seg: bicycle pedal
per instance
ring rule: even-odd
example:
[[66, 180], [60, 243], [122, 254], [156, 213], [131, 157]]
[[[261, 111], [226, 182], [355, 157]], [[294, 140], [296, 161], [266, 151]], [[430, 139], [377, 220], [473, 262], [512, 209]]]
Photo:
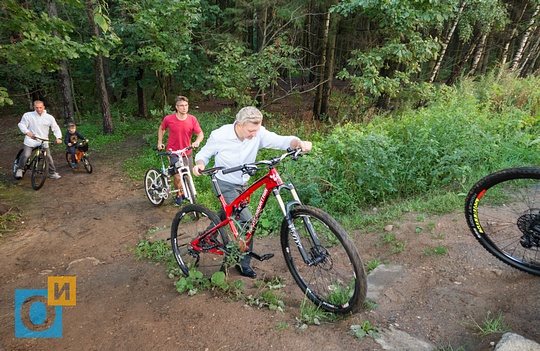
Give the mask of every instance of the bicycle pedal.
[[275, 255], [272, 253], [267, 254], [261, 255], [263, 256], [257, 254], [253, 252], [249, 252], [248, 255], [260, 261], [268, 260], [269, 259], [273, 257]]

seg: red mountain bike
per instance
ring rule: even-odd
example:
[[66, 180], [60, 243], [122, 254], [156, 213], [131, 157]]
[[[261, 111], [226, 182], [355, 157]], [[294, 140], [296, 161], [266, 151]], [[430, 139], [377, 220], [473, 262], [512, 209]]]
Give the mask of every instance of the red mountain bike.
[[[282, 251], [289, 270], [302, 291], [311, 301], [325, 310], [337, 313], [356, 312], [361, 308], [365, 299], [367, 290], [366, 276], [361, 259], [354, 244], [345, 231], [330, 215], [319, 209], [309, 206], [302, 205], [293, 184], [284, 184], [275, 166], [287, 157], [297, 160], [302, 154], [300, 149], [290, 150], [278, 157], [226, 169], [218, 167], [200, 171], [211, 177], [213, 190], [220, 201], [226, 215], [226, 220], [220, 220], [215, 212], [198, 204], [187, 205], [179, 211], [172, 222], [171, 235], [171, 243], [175, 258], [183, 273], [188, 275], [191, 268], [195, 268], [208, 276], [219, 270], [223, 270], [227, 257], [234, 254], [234, 245], [229, 245], [230, 233], [242, 253], [262, 261], [271, 258], [273, 254], [258, 255], [248, 249], [263, 210], [271, 194], [275, 195], [284, 216], [281, 226], [281, 241]], [[265, 168], [267, 173], [251, 185], [230, 204], [226, 203], [217, 183], [216, 173], [221, 171], [225, 174], [239, 171], [252, 175]], [[251, 222], [240, 228], [235, 218], [248, 204], [253, 193], [262, 187], [262, 194]], [[283, 189], [290, 191], [293, 200], [285, 204], [280, 193]]]

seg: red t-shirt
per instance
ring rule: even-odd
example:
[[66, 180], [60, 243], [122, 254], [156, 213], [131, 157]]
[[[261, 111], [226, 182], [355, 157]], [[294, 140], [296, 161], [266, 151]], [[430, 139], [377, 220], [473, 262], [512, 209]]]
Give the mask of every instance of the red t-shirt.
[[[201, 128], [196, 117], [192, 115], [188, 114], [186, 120], [179, 120], [176, 116], [176, 114], [166, 115], [162, 122], [161, 128], [164, 132], [168, 127], [169, 131], [166, 149], [176, 151], [187, 147], [191, 145], [191, 141], [193, 134], [198, 134], [202, 132]], [[187, 152], [190, 154], [191, 150]]]

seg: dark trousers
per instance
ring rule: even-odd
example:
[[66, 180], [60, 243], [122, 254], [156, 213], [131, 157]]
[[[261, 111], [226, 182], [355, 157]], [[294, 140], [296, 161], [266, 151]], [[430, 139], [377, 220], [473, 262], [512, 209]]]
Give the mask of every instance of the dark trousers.
[[[218, 184], [226, 202], [229, 204], [241, 194], [245, 189], [243, 186], [237, 185], [224, 181], [218, 180]], [[236, 221], [240, 224], [236, 227], [240, 230], [246, 225], [251, 222], [252, 216], [248, 208], [246, 206], [240, 213], [240, 217]], [[251, 256], [247, 255], [240, 261], [240, 266], [245, 267], [250, 267]], [[225, 220], [225, 213], [222, 208], [217, 213], [221, 220]], [[253, 248], [254, 237], [252, 237], [248, 247], [251, 252]]]
[[[34, 148], [26, 145], [23, 146], [24, 151], [23, 152], [19, 158], [18, 169], [23, 169], [28, 159], [32, 154]], [[56, 171], [56, 170], [52, 156], [49, 148], [45, 148], [46, 155], [46, 162], [48, 163], [49, 169], [49, 173], [53, 175]]]
[[71, 162], [73, 163], [77, 163], [77, 161], [75, 156], [76, 150], [76, 146], [68, 146], [67, 148], [71, 155]]

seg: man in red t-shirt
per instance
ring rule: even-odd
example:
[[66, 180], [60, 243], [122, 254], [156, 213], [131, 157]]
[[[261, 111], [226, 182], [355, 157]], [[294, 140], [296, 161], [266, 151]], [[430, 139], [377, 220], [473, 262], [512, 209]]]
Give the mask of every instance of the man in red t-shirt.
[[[162, 151], [165, 147], [163, 143], [163, 137], [167, 129], [169, 129], [169, 134], [166, 146], [166, 150], [170, 150], [175, 151], [183, 149], [191, 145], [196, 149], [204, 139], [204, 135], [196, 117], [192, 115], [188, 114], [188, 98], [179, 95], [176, 99], [176, 113], [166, 116], [163, 120], [158, 129], [158, 149]], [[175, 204], [180, 206], [184, 198], [181, 186], [180, 176], [175, 167], [174, 182], [175, 188], [179, 190], [175, 200]], [[187, 160], [191, 171], [193, 167], [193, 160], [192, 151], [189, 149]], [[169, 159], [172, 166], [174, 166], [178, 160], [178, 155], [172, 155]], [[194, 134], [197, 136], [195, 141], [191, 144], [191, 140]]]

